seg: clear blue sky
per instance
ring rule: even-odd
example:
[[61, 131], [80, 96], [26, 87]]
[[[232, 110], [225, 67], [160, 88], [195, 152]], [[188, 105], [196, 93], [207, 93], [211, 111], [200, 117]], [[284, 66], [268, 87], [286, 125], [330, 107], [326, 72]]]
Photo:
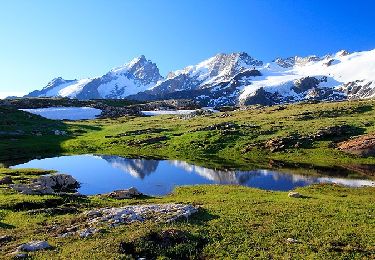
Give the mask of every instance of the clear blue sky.
[[375, 1], [293, 0], [236, 0], [132, 0], [57, 0], [53, 1], [39, 0], [0, 0], [0, 92], [26, 92], [44, 87], [52, 78], [60, 76], [70, 79], [103, 75], [113, 67], [126, 63], [134, 57], [142, 54], [157, 63], [162, 74], [193, 64], [221, 52], [245, 51], [257, 58], [268, 61], [280, 56], [308, 55], [313, 54], [322, 55], [344, 49], [351, 51], [375, 49]]

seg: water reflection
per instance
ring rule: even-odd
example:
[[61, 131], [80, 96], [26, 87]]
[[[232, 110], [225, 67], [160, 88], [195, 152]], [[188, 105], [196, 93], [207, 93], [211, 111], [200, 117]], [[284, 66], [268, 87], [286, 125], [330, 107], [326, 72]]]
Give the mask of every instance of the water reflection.
[[146, 175], [147, 176], [156, 171], [157, 168], [160, 161], [156, 160], [133, 159], [129, 159], [116, 156], [112, 156], [104, 155], [105, 156], [100, 156], [100, 157], [108, 162], [111, 166], [131, 175], [136, 178], [144, 179]]
[[27, 163], [14, 166], [14, 168], [32, 168], [53, 169], [59, 172], [71, 174], [83, 184], [79, 192], [86, 194], [93, 194], [104, 193], [119, 189], [128, 188], [132, 186], [137, 187], [142, 193], [153, 195], [163, 195], [171, 192], [174, 187], [178, 185], [213, 184], [232, 184], [253, 187], [270, 190], [290, 190], [300, 186], [304, 186], [315, 183], [336, 183], [356, 187], [365, 185], [374, 186], [374, 182], [370, 180], [352, 179], [325, 177], [307, 176], [263, 169], [250, 171], [224, 170], [209, 169], [204, 167], [198, 166], [181, 161], [154, 160], [140, 159], [130, 159], [114, 156], [77, 155], [75, 156], [64, 156], [38, 160], [33, 160]]

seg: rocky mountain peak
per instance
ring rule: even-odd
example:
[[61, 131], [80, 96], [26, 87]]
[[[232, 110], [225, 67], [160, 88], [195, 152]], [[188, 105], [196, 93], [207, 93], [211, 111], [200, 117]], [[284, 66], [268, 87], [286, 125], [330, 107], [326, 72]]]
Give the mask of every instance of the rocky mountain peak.
[[280, 66], [284, 68], [288, 68], [293, 67], [297, 65], [299, 66], [303, 66], [310, 62], [319, 61], [323, 59], [315, 55], [309, 55], [311, 56], [303, 57], [297, 56], [285, 58], [278, 58], [273, 61], [274, 62]]
[[47, 84], [43, 89], [49, 89], [63, 84], [73, 82], [77, 80], [66, 80], [61, 77], [56, 77], [58, 78], [55, 78], [49, 82]]
[[139, 81], [143, 84], [147, 84], [154, 83], [163, 78], [160, 74], [159, 70], [156, 64], [149, 60], [143, 55], [135, 58], [128, 63], [122, 66], [115, 68], [111, 70], [110, 74], [116, 76], [123, 75], [129, 78], [133, 78]]
[[220, 77], [218, 78], [228, 79], [238, 73], [249, 68], [257, 67], [263, 65], [263, 62], [255, 59], [246, 53], [244, 52], [235, 52], [227, 54], [224, 53], [220, 53], [209, 59], [198, 64], [197, 68], [204, 67], [208, 70], [209, 77]]

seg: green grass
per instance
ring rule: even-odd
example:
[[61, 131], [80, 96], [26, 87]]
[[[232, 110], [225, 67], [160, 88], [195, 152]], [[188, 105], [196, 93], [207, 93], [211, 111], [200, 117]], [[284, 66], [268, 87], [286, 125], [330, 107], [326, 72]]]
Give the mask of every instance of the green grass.
[[[47, 240], [55, 249], [29, 254], [36, 259], [131, 259], [131, 255], [118, 249], [121, 242], [133, 245], [136, 253], [156, 257], [177, 257], [181, 260], [189, 251], [189, 258], [221, 259], [225, 258], [232, 259], [371, 259], [375, 256], [375, 196], [375, 188], [349, 188], [333, 185], [314, 185], [296, 190], [306, 197], [299, 199], [289, 198], [286, 192], [273, 192], [236, 186], [208, 185], [210, 186], [191, 186], [178, 188], [169, 196], [118, 201], [92, 196], [75, 205], [81, 211], [97, 207], [118, 206], [132, 204], [165, 203], [169, 202], [188, 203], [200, 207], [199, 212], [187, 221], [183, 220], [168, 224], [147, 222], [124, 225], [86, 239], [76, 237], [56, 238], [48, 227], [63, 225], [78, 218], [78, 214], [69, 214], [53, 216], [42, 214], [27, 214], [27, 208], [15, 209], [10, 206], [23, 201], [39, 202], [39, 208], [47, 207], [52, 199], [60, 200], [61, 205], [72, 205], [73, 202], [57, 196], [31, 196], [16, 194], [2, 186], [0, 190], [0, 197], [2, 212], [0, 235], [11, 235], [15, 239], [3, 246], [0, 258], [6, 258], [20, 244], [35, 239]], [[152, 234], [159, 234], [164, 230], [172, 229], [187, 233], [187, 240], [164, 247], [157, 243], [148, 240]], [[287, 243], [286, 238], [298, 239], [299, 243]], [[190, 247], [190, 243], [201, 246], [196, 250]], [[19, 174], [23, 175], [29, 170], [19, 170]]]

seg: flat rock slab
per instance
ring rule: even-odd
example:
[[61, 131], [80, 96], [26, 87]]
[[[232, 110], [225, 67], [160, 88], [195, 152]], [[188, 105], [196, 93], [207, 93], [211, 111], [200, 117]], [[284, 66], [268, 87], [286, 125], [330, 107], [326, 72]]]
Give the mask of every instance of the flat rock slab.
[[166, 223], [174, 221], [181, 218], [187, 218], [198, 211], [198, 209], [192, 205], [169, 203], [167, 204], [159, 204], [137, 205], [114, 208], [103, 208], [87, 211], [83, 213], [83, 222], [73, 227], [65, 228], [63, 232], [60, 232], [59, 237], [67, 237], [73, 235], [78, 235], [83, 238], [88, 237], [98, 232], [104, 228], [112, 228], [120, 225], [133, 223], [134, 222], [142, 222], [147, 221], [162, 222]]
[[46, 241], [31, 241], [31, 242], [20, 245], [17, 250], [18, 252], [22, 251], [27, 252], [31, 252], [48, 249], [49, 249], [53, 247]]

